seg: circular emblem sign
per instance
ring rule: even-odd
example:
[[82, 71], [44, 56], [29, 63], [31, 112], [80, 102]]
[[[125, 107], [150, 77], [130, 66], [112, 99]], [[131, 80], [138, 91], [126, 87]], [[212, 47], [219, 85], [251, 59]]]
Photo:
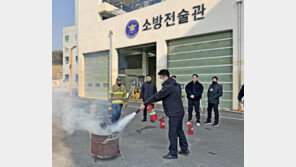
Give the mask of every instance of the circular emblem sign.
[[126, 26], [126, 34], [128, 38], [134, 38], [137, 34], [139, 30], [139, 25], [138, 21], [134, 20], [132, 20], [128, 22]]

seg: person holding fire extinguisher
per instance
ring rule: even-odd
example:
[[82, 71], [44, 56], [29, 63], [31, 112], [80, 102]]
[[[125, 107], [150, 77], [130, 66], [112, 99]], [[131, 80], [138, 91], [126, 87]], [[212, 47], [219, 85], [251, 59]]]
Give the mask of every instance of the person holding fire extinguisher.
[[[156, 84], [152, 82], [152, 79], [150, 75], [147, 75], [146, 78], [146, 82], [143, 83], [140, 93], [140, 98], [142, 102], [146, 100], [153, 95], [157, 93], [157, 91]], [[147, 120], [147, 107], [146, 107], [143, 112], [143, 117], [142, 122], [148, 121]], [[154, 104], [150, 104], [153, 106], [154, 108]], [[151, 120], [151, 122], [155, 122], [153, 121]]]
[[[168, 133], [170, 143], [169, 148], [169, 153], [163, 156], [164, 159], [178, 159], [178, 154], [188, 155], [189, 153], [187, 140], [184, 133], [182, 125], [183, 125], [184, 110], [181, 96], [181, 92], [179, 90], [178, 85], [174, 79], [170, 78], [170, 74], [168, 70], [163, 69], [158, 72], [159, 78], [159, 82], [162, 83], [162, 89], [154, 95], [149, 98], [139, 107], [140, 111], [144, 109], [146, 105], [153, 103], [153, 102], [162, 101], [163, 107], [165, 114], [169, 119], [169, 135]], [[177, 152], [177, 142], [179, 136], [179, 144], [181, 148], [181, 151]]]

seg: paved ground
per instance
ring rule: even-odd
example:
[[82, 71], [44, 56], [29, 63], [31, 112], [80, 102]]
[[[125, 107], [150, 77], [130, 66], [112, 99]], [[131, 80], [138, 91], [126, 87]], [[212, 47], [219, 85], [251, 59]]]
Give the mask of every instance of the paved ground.
[[[78, 103], [79, 99], [71, 99], [63, 97], [64, 92], [57, 92], [53, 91], [53, 103], [52, 148], [53, 167], [65, 167], [69, 166], [80, 167], [95, 167], [100, 166], [112, 167], [116, 166], [121, 167], [144, 167], [148, 166], [161, 167], [165, 167], [170, 166], [175, 167], [179, 166], [186, 167], [242, 167], [244, 163], [244, 127], [243, 114], [239, 114], [227, 112], [220, 112], [221, 117], [220, 122], [220, 126], [215, 128], [210, 125], [203, 125], [200, 127], [194, 127], [194, 135], [188, 135], [185, 121], [187, 114], [184, 119], [184, 129], [189, 144], [190, 156], [179, 155], [178, 160], [165, 160], [161, 157], [168, 152], [168, 128], [160, 129], [159, 121], [154, 123], [148, 122], [141, 123], [142, 116], [141, 113], [136, 116], [121, 134], [120, 139], [120, 144], [121, 156], [115, 159], [109, 160], [98, 160], [94, 162], [90, 155], [90, 137], [88, 132], [78, 131], [69, 137], [62, 128], [61, 117], [61, 110], [65, 101], [70, 101], [73, 103]], [[137, 103], [131, 103], [128, 108], [123, 109], [123, 116], [136, 110]], [[204, 121], [206, 113], [202, 113], [202, 121]], [[90, 103], [83, 103], [87, 106]], [[160, 114], [160, 109], [156, 112]]]

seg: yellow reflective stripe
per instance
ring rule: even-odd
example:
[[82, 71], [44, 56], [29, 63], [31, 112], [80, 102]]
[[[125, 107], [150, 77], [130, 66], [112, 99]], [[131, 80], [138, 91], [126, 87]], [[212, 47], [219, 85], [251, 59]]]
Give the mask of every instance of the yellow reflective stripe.
[[127, 97], [122, 97], [125, 98], [129, 98]]
[[119, 95], [117, 94], [123, 95], [124, 93], [125, 92], [118, 91], [113, 93], [115, 94], [113, 95]]
[[109, 90], [109, 93], [113, 94], [114, 92], [111, 90]]
[[123, 92], [126, 93], [126, 90]]
[[123, 100], [113, 100], [112, 103], [123, 103]]

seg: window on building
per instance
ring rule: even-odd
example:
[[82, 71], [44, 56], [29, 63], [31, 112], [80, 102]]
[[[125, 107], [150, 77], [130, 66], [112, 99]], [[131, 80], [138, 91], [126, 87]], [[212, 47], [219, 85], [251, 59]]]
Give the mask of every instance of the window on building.
[[69, 64], [69, 56], [68, 56], [66, 57], [65, 58], [65, 64]]
[[124, 71], [126, 69], [142, 69], [142, 54], [130, 55], [123, 54], [119, 53], [119, 69], [120, 71]]
[[65, 38], [65, 42], [69, 42], [69, 35], [66, 35]]
[[69, 74], [65, 74], [65, 77], [64, 82], [68, 82], [69, 80]]
[[104, 83], [103, 86], [104, 87], [108, 87], [108, 83]]
[[75, 39], [77, 42], [77, 34], [75, 34]]
[[100, 83], [96, 83], [95, 85], [96, 87], [100, 87]]
[[108, 19], [108, 17], [102, 16], [102, 20], [104, 20]]
[[78, 83], [78, 74], [75, 74], [75, 82]]
[[92, 83], [88, 83], [88, 87], [92, 87]]
[[154, 1], [156, 0], [148, 0], [148, 5], [152, 5], [156, 3]]
[[78, 56], [76, 56], [76, 62], [78, 62]]
[[162, 1], [163, 0], [156, 0], [153, 2], [158, 3]]
[[68, 53], [69, 53], [69, 48], [65, 47], [65, 52]]

